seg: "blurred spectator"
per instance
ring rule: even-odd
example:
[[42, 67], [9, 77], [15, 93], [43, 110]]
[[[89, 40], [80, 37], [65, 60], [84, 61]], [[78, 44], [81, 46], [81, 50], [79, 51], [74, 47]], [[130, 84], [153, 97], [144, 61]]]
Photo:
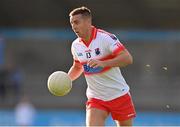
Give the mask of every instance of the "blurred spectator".
[[4, 68], [0, 68], [0, 96], [2, 101], [5, 101], [7, 89], [6, 87], [7, 75], [7, 70], [6, 72]]
[[12, 56], [12, 53], [8, 52], [5, 62], [5, 43], [4, 39], [0, 33], [0, 99], [4, 101], [8, 99], [9, 98], [7, 98], [9, 94], [13, 94], [13, 99], [17, 102], [20, 95], [20, 91], [22, 82], [22, 74], [20, 70], [16, 65]]
[[21, 94], [21, 90], [22, 86], [23, 75], [20, 69], [15, 63], [15, 62], [11, 60], [13, 59], [9, 60], [8, 60], [6, 64], [3, 66], [1, 66], [0, 71], [0, 95], [3, 101], [8, 100], [9, 95], [11, 95], [13, 98], [13, 100], [16, 104], [17, 102], [18, 101]]
[[6, 86], [8, 90], [7, 92], [9, 92], [9, 94], [13, 94], [13, 96], [16, 103], [18, 101], [21, 94], [22, 80], [23, 76], [21, 71], [19, 67], [13, 62], [8, 62], [6, 65], [6, 69], [5, 67], [7, 74], [7, 78], [6, 85], [8, 86]]
[[16, 124], [20, 126], [29, 126], [33, 125], [36, 111], [35, 112], [35, 107], [33, 105], [29, 100], [27, 96], [26, 96], [22, 97], [22, 98], [15, 108], [15, 116]]
[[0, 33], [0, 66], [3, 66], [4, 62], [4, 54], [5, 46], [5, 42], [3, 37]]
[[4, 101], [5, 97], [6, 89], [5, 88], [6, 74], [6, 73], [3, 68], [4, 64], [4, 49], [5, 45], [4, 40], [1, 34], [0, 35], [0, 99], [3, 99]]

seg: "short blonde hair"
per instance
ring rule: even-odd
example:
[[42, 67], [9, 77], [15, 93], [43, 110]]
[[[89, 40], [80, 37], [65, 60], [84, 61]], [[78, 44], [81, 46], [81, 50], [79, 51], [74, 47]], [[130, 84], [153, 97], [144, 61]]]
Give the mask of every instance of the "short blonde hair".
[[92, 17], [90, 9], [86, 8], [88, 7], [83, 6], [82, 7], [76, 8], [72, 10], [69, 14], [69, 16], [72, 16], [80, 14], [83, 16], [88, 17]]

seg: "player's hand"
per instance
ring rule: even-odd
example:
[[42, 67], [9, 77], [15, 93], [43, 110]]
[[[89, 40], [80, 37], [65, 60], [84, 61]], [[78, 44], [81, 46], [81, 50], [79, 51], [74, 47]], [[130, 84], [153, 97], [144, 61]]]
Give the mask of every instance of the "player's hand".
[[87, 65], [93, 68], [101, 67], [105, 67], [104, 62], [103, 61], [91, 59], [91, 60], [88, 61]]

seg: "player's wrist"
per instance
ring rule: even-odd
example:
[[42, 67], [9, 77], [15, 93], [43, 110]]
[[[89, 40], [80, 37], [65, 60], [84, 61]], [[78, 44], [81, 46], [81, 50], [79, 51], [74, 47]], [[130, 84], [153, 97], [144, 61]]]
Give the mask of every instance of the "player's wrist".
[[110, 67], [109, 62], [107, 61], [102, 61], [102, 67]]

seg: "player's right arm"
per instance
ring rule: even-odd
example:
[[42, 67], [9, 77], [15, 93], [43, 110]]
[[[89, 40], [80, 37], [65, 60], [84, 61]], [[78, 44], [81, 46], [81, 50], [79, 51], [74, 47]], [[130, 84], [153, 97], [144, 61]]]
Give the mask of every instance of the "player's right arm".
[[69, 71], [68, 74], [73, 82], [75, 80], [79, 77], [81, 76], [79, 75], [81, 75], [83, 71], [83, 67], [82, 67], [81, 63], [74, 61], [72, 66]]

